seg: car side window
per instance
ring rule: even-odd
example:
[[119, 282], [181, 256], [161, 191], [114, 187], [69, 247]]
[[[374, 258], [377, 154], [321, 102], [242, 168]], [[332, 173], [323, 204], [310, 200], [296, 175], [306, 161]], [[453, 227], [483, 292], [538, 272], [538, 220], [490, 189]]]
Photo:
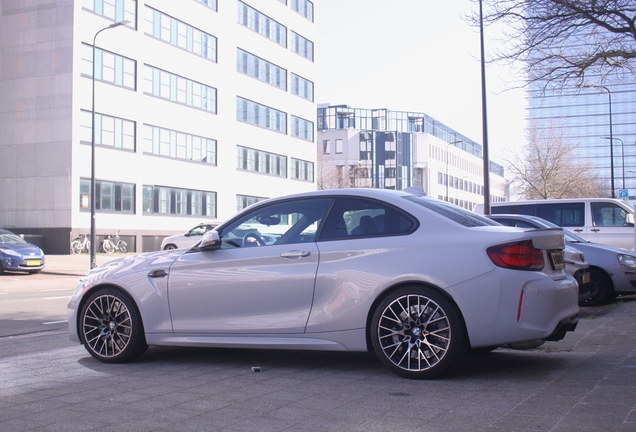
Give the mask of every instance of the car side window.
[[593, 222], [593, 226], [608, 227], [622, 227], [628, 225], [626, 221], [627, 212], [625, 210], [613, 203], [592, 202], [591, 206]]
[[561, 227], [577, 227], [584, 226], [585, 222], [584, 209], [585, 211], [585, 205], [582, 201], [581, 203], [563, 203], [537, 204], [537, 212], [536, 216], [547, 220]]
[[302, 243], [315, 241], [316, 233], [328, 210], [333, 200], [329, 198], [320, 198], [318, 199], [299, 199], [258, 206], [253, 210], [239, 217], [221, 230], [222, 249]]
[[415, 226], [415, 221], [400, 211], [377, 201], [354, 198], [338, 198], [327, 218], [320, 232], [319, 240], [333, 240], [405, 234], [410, 233]]

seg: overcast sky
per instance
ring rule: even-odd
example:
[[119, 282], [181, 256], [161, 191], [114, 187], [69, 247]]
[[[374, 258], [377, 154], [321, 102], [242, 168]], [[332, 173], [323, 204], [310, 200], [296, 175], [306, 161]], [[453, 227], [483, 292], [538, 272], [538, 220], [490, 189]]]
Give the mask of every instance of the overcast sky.
[[[470, 27], [463, 15], [479, 9], [468, 0], [315, 0], [315, 20], [318, 32], [315, 59], [319, 75], [315, 93], [317, 103], [344, 104], [357, 108], [386, 108], [391, 110], [423, 112], [482, 144], [480, 41], [478, 29]], [[486, 72], [487, 80], [488, 134], [491, 159], [496, 160], [502, 148], [519, 146], [525, 139], [525, 103], [522, 90], [511, 90], [514, 79], [508, 68], [502, 65], [487, 65]], [[486, 28], [486, 59], [496, 47], [495, 30]]]

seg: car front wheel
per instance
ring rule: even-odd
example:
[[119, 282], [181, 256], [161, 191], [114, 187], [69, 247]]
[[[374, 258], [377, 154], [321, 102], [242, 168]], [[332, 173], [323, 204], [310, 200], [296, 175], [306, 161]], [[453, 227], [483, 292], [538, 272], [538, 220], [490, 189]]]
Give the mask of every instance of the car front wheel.
[[392, 292], [376, 308], [372, 320], [371, 337], [374, 350], [380, 361], [396, 374], [407, 378], [426, 379], [435, 377], [446, 371], [461, 353], [464, 346], [463, 327], [455, 309], [445, 297], [431, 288], [423, 287], [405, 287]]
[[177, 249], [176, 245], [172, 244], [169, 244], [164, 247], [164, 250], [172, 250]]
[[121, 291], [111, 288], [102, 288], [92, 294], [84, 305], [81, 310], [79, 325], [80, 335], [83, 344], [92, 357], [106, 363], [118, 363], [132, 360], [144, 353], [147, 348], [140, 315], [132, 299]]

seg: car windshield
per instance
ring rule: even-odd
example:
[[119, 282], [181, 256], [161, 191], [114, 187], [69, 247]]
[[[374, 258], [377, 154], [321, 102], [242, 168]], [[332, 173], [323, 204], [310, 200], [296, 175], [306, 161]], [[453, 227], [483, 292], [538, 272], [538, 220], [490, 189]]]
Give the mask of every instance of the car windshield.
[[466, 227], [491, 226], [499, 225], [498, 223], [483, 216], [446, 202], [418, 196], [408, 196], [404, 198], [446, 217]]
[[0, 234], [0, 244], [25, 244], [28, 243], [18, 236], [14, 234], [8, 234], [2, 233], [4, 234]]

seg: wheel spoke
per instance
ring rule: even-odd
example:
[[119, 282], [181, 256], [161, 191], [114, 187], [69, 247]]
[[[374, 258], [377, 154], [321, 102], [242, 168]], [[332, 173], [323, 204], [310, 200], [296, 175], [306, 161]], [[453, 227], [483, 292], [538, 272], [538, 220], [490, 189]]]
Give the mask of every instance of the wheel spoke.
[[430, 298], [422, 295], [409, 294], [394, 299], [384, 310], [380, 317], [378, 324], [378, 340], [385, 357], [396, 366], [402, 369], [410, 371], [423, 371], [431, 368], [443, 360], [451, 344], [451, 329], [449, 319], [443, 308]]

